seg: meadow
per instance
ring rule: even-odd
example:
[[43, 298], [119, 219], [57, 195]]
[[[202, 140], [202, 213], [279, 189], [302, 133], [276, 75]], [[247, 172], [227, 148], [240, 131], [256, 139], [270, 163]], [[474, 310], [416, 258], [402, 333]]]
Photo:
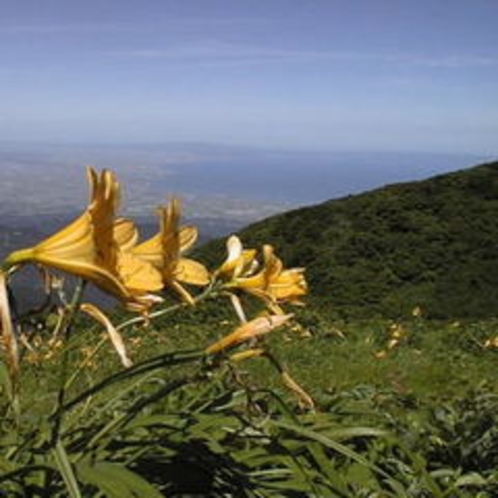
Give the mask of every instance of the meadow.
[[[211, 359], [204, 349], [237, 326], [237, 318], [231, 308], [207, 301], [193, 308], [181, 306], [145, 327], [139, 323], [130, 329], [125, 338], [134, 366], [124, 370], [103, 331], [85, 318], [78, 318], [68, 343], [53, 343], [39, 324], [30, 340], [34, 351], [24, 351], [19, 408], [14, 410], [8, 400], [8, 375], [3, 374], [1, 487], [5, 496], [355, 496], [493, 497], [497, 491], [498, 399], [495, 371], [498, 352], [483, 345], [498, 334], [498, 321], [436, 322], [415, 315], [398, 322], [382, 319], [338, 322], [309, 307], [298, 310], [296, 321], [259, 339], [258, 344], [279, 361], [278, 368], [264, 356], [235, 362], [226, 354]], [[284, 368], [315, 402], [312, 409], [283, 383], [280, 368]], [[60, 404], [61, 380], [65, 383], [65, 401]], [[121, 315], [112, 318], [116, 323], [130, 319]]]
[[[190, 259], [184, 255], [197, 239], [196, 227], [181, 225], [179, 201], [173, 200], [159, 209], [159, 232], [141, 243], [132, 220], [116, 217], [120, 186], [111, 172], [89, 169], [90, 203], [78, 218], [36, 246], [15, 250], [3, 261], [0, 282], [2, 349], [0, 364], [0, 497], [105, 497], [114, 498], [211, 496], [216, 497], [492, 497], [498, 494], [498, 393], [495, 373], [498, 350], [498, 321], [492, 317], [436, 320], [423, 306], [397, 308], [390, 318], [379, 313], [364, 317], [342, 313], [308, 289], [305, 269], [289, 266], [269, 244], [245, 247], [237, 236], [228, 237], [216, 263], [202, 263], [202, 250]], [[24, 309], [9, 285], [13, 275], [35, 266], [33, 277], [42, 281], [42, 300], [34, 307]], [[88, 286], [96, 286], [117, 301], [115, 308], [103, 309], [85, 300]], [[207, 254], [213, 255], [217, 245], [210, 245]]]

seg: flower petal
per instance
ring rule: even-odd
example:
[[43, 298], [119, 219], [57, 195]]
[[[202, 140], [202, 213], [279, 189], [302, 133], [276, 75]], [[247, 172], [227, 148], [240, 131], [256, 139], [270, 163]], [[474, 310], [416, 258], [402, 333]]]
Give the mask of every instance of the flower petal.
[[151, 264], [138, 258], [132, 254], [128, 253], [119, 253], [118, 258], [118, 272], [126, 288], [132, 293], [134, 290], [146, 292], [153, 292], [161, 290], [163, 287], [162, 277], [159, 271]]
[[82, 303], [80, 309], [104, 326], [114, 347], [120, 358], [123, 365], [127, 368], [132, 367], [132, 361], [128, 356], [124, 342], [121, 336], [108, 317], [97, 307], [89, 303]]
[[206, 352], [211, 354], [216, 353], [246, 341], [254, 337], [258, 337], [268, 333], [287, 322], [287, 321], [294, 316], [291, 314], [286, 315], [278, 315], [266, 317], [259, 317], [248, 322], [240, 326], [233, 332], [207, 348]]
[[184, 253], [191, 249], [196, 242], [198, 238], [198, 231], [197, 227], [193, 226], [184, 226], [179, 229], [179, 235], [180, 253]]
[[123, 218], [119, 218], [114, 222], [113, 231], [113, 236], [121, 251], [129, 252], [137, 243], [138, 239], [138, 233], [137, 229], [135, 225], [131, 220]]
[[182, 258], [178, 261], [175, 273], [176, 279], [182, 282], [193, 285], [200, 286], [205, 286], [209, 284], [210, 278], [208, 270], [200, 263], [194, 260], [186, 258]]

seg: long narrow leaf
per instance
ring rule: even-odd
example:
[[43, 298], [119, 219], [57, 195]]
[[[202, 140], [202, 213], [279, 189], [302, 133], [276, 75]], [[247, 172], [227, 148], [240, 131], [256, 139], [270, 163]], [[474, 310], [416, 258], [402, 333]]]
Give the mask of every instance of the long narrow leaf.
[[77, 466], [78, 474], [82, 481], [97, 488], [100, 492], [104, 493], [107, 498], [164, 498], [164, 495], [139, 475], [120, 464], [111, 462], [102, 461], [93, 463], [82, 462]]
[[[164, 354], [136, 364], [128, 369], [107, 377], [102, 381], [94, 385], [85, 391], [63, 405], [59, 411], [66, 411], [71, 409], [78, 404], [84, 401], [88, 398], [109, 387], [117, 383], [122, 382], [143, 374], [169, 366], [177, 365], [190, 362], [197, 361], [204, 356], [204, 352], [197, 350], [190, 350]], [[56, 413], [53, 416], [54, 418], [60, 414]]]
[[377, 466], [369, 461], [360, 454], [345, 445], [330, 438], [324, 435], [298, 425], [292, 424], [282, 421], [275, 420], [267, 422], [277, 427], [291, 431], [308, 439], [316, 441], [329, 448], [356, 462], [369, 468], [385, 478], [392, 479], [387, 473]]
[[65, 449], [60, 440], [58, 440], [55, 447], [53, 451], [56, 464], [61, 474], [68, 491], [70, 498], [80, 498], [82, 497], [78, 483], [71, 464]]

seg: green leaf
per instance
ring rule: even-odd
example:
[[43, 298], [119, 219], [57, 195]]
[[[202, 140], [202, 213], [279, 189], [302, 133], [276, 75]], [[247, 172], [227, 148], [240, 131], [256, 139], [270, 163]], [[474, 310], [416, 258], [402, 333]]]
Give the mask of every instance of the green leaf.
[[84, 482], [97, 488], [106, 495], [107, 498], [163, 498], [165, 496], [140, 476], [127, 468], [121, 464], [103, 461], [93, 462], [95, 463], [82, 462], [77, 466], [78, 477]]
[[194, 350], [188, 351], [180, 351], [160, 355], [136, 364], [130, 368], [108, 376], [85, 391], [79, 394], [60, 408], [60, 411], [64, 412], [68, 411], [78, 404], [88, 401], [87, 399], [99, 393], [117, 383], [126, 382], [135, 377], [140, 376], [172, 366], [190, 362], [198, 362], [204, 355], [203, 351]]
[[327, 436], [336, 440], [346, 440], [355, 438], [368, 437], [381, 437], [389, 435], [388, 431], [382, 429], [367, 427], [349, 427], [347, 428], [338, 429], [332, 430], [327, 432]]
[[461, 476], [455, 483], [455, 487], [464, 487], [469, 486], [478, 487], [482, 487], [487, 485], [487, 480], [479, 474], [474, 472]]
[[62, 476], [71, 498], [80, 498], [82, 497], [77, 480], [70, 462], [66, 451], [60, 440], [58, 440], [55, 447], [53, 451], [56, 464]]
[[285, 422], [273, 420], [275, 421], [269, 421], [270, 424], [283, 429], [286, 429], [302, 436], [308, 439], [316, 441], [329, 448], [356, 462], [369, 468], [385, 478], [392, 478], [387, 473], [377, 466], [366, 459], [360, 454], [346, 446], [324, 435], [303, 427]]
[[6, 364], [0, 359], [0, 394], [5, 393], [11, 400], [12, 388], [8, 371]]

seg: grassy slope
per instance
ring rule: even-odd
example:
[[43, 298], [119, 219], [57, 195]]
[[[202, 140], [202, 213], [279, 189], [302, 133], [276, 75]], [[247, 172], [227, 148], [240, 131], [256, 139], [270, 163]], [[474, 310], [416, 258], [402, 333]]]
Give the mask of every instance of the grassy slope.
[[[376, 191], [290, 212], [264, 221], [243, 230], [242, 237], [254, 245], [266, 242], [275, 244], [287, 265], [307, 266], [313, 294], [308, 307], [297, 312], [300, 320], [313, 336], [305, 340], [290, 332], [277, 332], [266, 339], [303, 385], [319, 400], [326, 401], [327, 395], [365, 383], [419, 399], [453, 397], [483, 383], [495, 388], [494, 374], [496, 353], [481, 348], [486, 339], [498, 335], [498, 326], [495, 320], [437, 322], [426, 319], [428, 312], [446, 317], [460, 314], [495, 315], [496, 291], [491, 285], [496, 281], [496, 251], [493, 242], [497, 229], [498, 162], [421, 182], [390, 186]], [[201, 348], [231, 331], [238, 323], [228, 301], [222, 305], [203, 305], [153, 323], [152, 330], [136, 329], [137, 342], [131, 347], [135, 360], [166, 350]], [[402, 324], [407, 333], [399, 347], [382, 360], [374, 355], [386, 348], [392, 323]], [[271, 374], [263, 360], [256, 360], [247, 366], [261, 382], [280, 386], [278, 378]], [[225, 253], [224, 242], [220, 239], [201, 249], [200, 259], [222, 260]], [[118, 368], [117, 360], [111, 351], [97, 367]], [[398, 315], [395, 322], [386, 317], [359, 319], [358, 315], [375, 315], [380, 310], [391, 316]], [[424, 308], [424, 318], [413, 318], [410, 312], [417, 303]], [[338, 309], [358, 316], [352, 320], [337, 318]], [[381, 277], [387, 273], [398, 275], [385, 283]], [[448, 293], [441, 292], [446, 284]], [[475, 288], [470, 296], [468, 288]]]
[[[420, 183], [393, 186], [375, 192], [285, 214], [246, 229], [242, 236], [254, 244], [271, 241], [288, 264], [308, 267], [314, 294], [309, 307], [296, 311], [300, 322], [312, 334], [305, 338], [291, 330], [278, 330], [264, 338], [266, 344], [288, 367], [292, 375], [318, 402], [319, 414], [311, 420], [336, 428], [360, 426], [388, 429], [393, 436], [368, 446], [357, 437], [351, 444], [369, 460], [393, 470], [399, 459], [399, 475], [414, 480], [413, 489], [420, 489], [417, 475], [428, 470], [443, 471], [455, 481], [465, 473], [473, 479], [459, 497], [476, 496], [477, 489], [490, 489], [478, 496], [493, 497], [497, 491], [496, 416], [496, 351], [483, 349], [484, 340], [498, 335], [497, 320], [438, 322], [406, 313], [417, 303], [435, 315], [466, 314], [478, 316], [493, 315], [494, 247], [498, 163]], [[221, 304], [204, 303], [196, 308], [186, 308], [153, 322], [150, 328], [136, 327], [123, 335], [135, 362], [161, 353], [203, 347], [234, 329], [238, 322], [227, 301]], [[37, 426], [42, 413], [50, 413], [55, 398], [62, 348], [33, 366], [23, 362], [21, 412]], [[232, 383], [273, 388], [290, 399], [277, 374], [261, 357], [235, 366]], [[112, 347], [105, 342], [72, 388], [80, 390], [121, 368]], [[101, 328], [81, 318], [74, 327], [69, 372], [86, 359], [100, 339]], [[192, 442], [215, 433], [203, 415], [198, 423], [187, 396], [188, 413], [168, 400], [151, 412], [174, 421], [192, 420]], [[192, 370], [191, 364], [164, 368], [148, 383], [144, 380], [134, 393], [139, 403], [150, 390]], [[106, 428], [115, 428], [108, 418], [129, 410], [123, 388], [105, 391], [117, 399], [113, 410], [83, 407], [89, 418], [100, 413]], [[395, 321], [384, 318], [339, 320], [328, 307], [315, 306], [321, 302], [350, 314], [401, 314], [405, 317]], [[389, 443], [395, 437], [416, 456], [405, 464], [393, 445], [397, 460], [390, 456]], [[137, 446], [136, 436], [155, 442], [159, 425], [153, 425], [150, 434], [137, 424], [141, 432], [131, 433], [133, 449]], [[399, 345], [385, 354], [393, 330], [402, 331]], [[218, 242], [205, 249], [220, 259], [224, 256], [223, 244]], [[129, 426], [115, 436], [114, 459], [126, 436]], [[184, 429], [179, 438], [185, 444], [188, 464], [193, 452]], [[358, 485], [359, 475], [349, 472], [344, 479], [354, 487]], [[339, 459], [328, 461], [329, 475], [336, 476]], [[381, 285], [384, 272], [394, 274], [393, 283]], [[445, 281], [449, 291], [437, 300], [437, 292]], [[150, 406], [139, 415], [149, 423]], [[83, 432], [91, 436], [100, 419]], [[171, 438], [171, 425], [165, 425], [165, 438]], [[67, 445], [67, 449], [79, 451], [85, 445]], [[145, 476], [155, 478], [148, 461]], [[151, 446], [150, 455], [160, 454], [157, 447]], [[34, 447], [38, 458], [42, 444]], [[108, 403], [106, 396], [95, 401]], [[451, 496], [441, 492], [430, 496]], [[116, 323], [125, 318], [114, 315]], [[221, 411], [215, 404], [215, 417]]]
[[[484, 340], [498, 336], [498, 320], [441, 322], [417, 317], [411, 317], [398, 321], [379, 319], [344, 321], [332, 321], [321, 312], [310, 307], [295, 311], [300, 325], [311, 334], [304, 336], [291, 329], [280, 329], [264, 338], [262, 343], [287, 365], [294, 378], [322, 405], [338, 393], [364, 386], [404, 398], [425, 401], [451, 399], [484, 385], [494, 391], [498, 386], [495, 373], [498, 351], [483, 348]], [[195, 308], [185, 308], [170, 316], [153, 321], [148, 328], [136, 327], [124, 336], [130, 354], [135, 362], [166, 352], [202, 349], [232, 331], [239, 324], [228, 302], [215, 305], [201, 305]], [[255, 359], [239, 364], [242, 371], [248, 370], [255, 385], [274, 388], [287, 397], [287, 393], [274, 369], [263, 359]], [[102, 330], [84, 320], [76, 326], [73, 362], [78, 365], [97, 344]], [[105, 343], [87, 369], [88, 380], [96, 379], [121, 369], [117, 355], [109, 343]], [[31, 381], [30, 368], [26, 367], [25, 389], [40, 388], [40, 370]], [[402, 330], [402, 340], [391, 351], [387, 348], [394, 326]], [[58, 353], [42, 363], [47, 374], [58, 365], [60, 358]], [[55, 380], [48, 374], [49, 385]], [[388, 353], [382, 357], [378, 354], [384, 351]], [[122, 321], [114, 317], [115, 324]]]
[[[421, 306], [427, 315], [437, 318], [469, 317], [482, 318], [495, 316], [498, 302], [498, 164], [495, 162], [418, 182], [391, 185], [374, 191], [284, 213], [247, 227], [239, 234], [249, 247], [267, 243], [274, 244], [288, 266], [306, 266], [313, 296], [342, 316], [365, 317], [379, 315], [394, 317], [404, 316], [416, 306]], [[214, 241], [202, 250], [204, 256], [214, 259], [213, 254], [223, 254], [222, 241]]]
[[[309, 309], [300, 313], [300, 320], [312, 331], [312, 337], [304, 338], [291, 331], [277, 331], [265, 338], [268, 347], [286, 363], [292, 375], [317, 400], [319, 411], [316, 415], [302, 418], [324, 429], [336, 430], [367, 427], [389, 430], [389, 437], [378, 441], [358, 438], [346, 442], [371, 462], [375, 462], [412, 485], [413, 491], [428, 487], [417, 479], [426, 471], [443, 469], [447, 486], [463, 475], [472, 475], [474, 484], [460, 494], [423, 494], [429, 496], [476, 496], [477, 489], [490, 490], [478, 496], [491, 497], [496, 489], [496, 409], [497, 405], [495, 372], [496, 352], [485, 350], [478, 345], [487, 337], [498, 334], [497, 321], [462, 323], [436, 323], [416, 316], [395, 324], [405, 331], [400, 346], [379, 360], [375, 354], [385, 348], [393, 323], [387, 320], [375, 320], [331, 323], [319, 313]], [[135, 361], [168, 351], [202, 347], [232, 328], [235, 321], [228, 308], [201, 307], [195, 309], [184, 308], [178, 315], [155, 321], [150, 329], [138, 327], [125, 337]], [[184, 425], [188, 418], [193, 429], [179, 433], [186, 450], [188, 482], [199, 477], [198, 467], [192, 464], [191, 438], [198, 442], [217, 434], [208, 423], [210, 417], [221, 417], [211, 424], [226, 426], [228, 418], [219, 407], [207, 416], [179, 410], [175, 405], [185, 397], [187, 405], [191, 400], [188, 394], [154, 407], [156, 416]], [[49, 375], [61, 360], [58, 354], [38, 368], [25, 367], [23, 371], [24, 413], [34, 421], [41, 410], [50, 413], [49, 399], [58, 377]], [[261, 357], [235, 366], [232, 383], [249, 387], [254, 396], [258, 387], [275, 389], [295, 407], [295, 401], [283, 387], [276, 373]], [[91, 383], [120, 368], [110, 345], [106, 345], [94, 359], [81, 382]], [[73, 361], [77, 362], [85, 357], [84, 350], [97, 341], [98, 328], [90, 331], [86, 320], [76, 326]], [[340, 475], [353, 487], [366, 479], [363, 471], [360, 476], [336, 468], [343, 459], [332, 451], [334, 466], [328, 476]], [[161, 369], [162, 384], [179, 376], [193, 373], [190, 365]], [[138, 400], [159, 381], [142, 382], [137, 393]], [[130, 437], [129, 427], [115, 436], [122, 446], [124, 435]], [[161, 462], [161, 475], [167, 480], [171, 478], [165, 472], [169, 459]], [[397, 449], [398, 442], [413, 454], [410, 459]], [[174, 438], [172, 426], [164, 426], [166, 438]], [[189, 393], [196, 400], [205, 389], [201, 383], [199, 390]], [[152, 413], [150, 406], [141, 416], [147, 421]], [[106, 390], [108, 395], [121, 395], [119, 390]], [[216, 402], [228, 407], [226, 397]], [[124, 401], [119, 401], [116, 414], [123, 408]], [[152, 448], [151, 455], [161, 455], [157, 448]], [[142, 438], [148, 434], [137, 424]], [[157, 437], [160, 425], [152, 427]], [[194, 453], [202, 463], [203, 453]], [[172, 479], [175, 483], [180, 476], [175, 472]], [[109, 418], [113, 411], [102, 411]], [[107, 398], [92, 400], [103, 403]]]

